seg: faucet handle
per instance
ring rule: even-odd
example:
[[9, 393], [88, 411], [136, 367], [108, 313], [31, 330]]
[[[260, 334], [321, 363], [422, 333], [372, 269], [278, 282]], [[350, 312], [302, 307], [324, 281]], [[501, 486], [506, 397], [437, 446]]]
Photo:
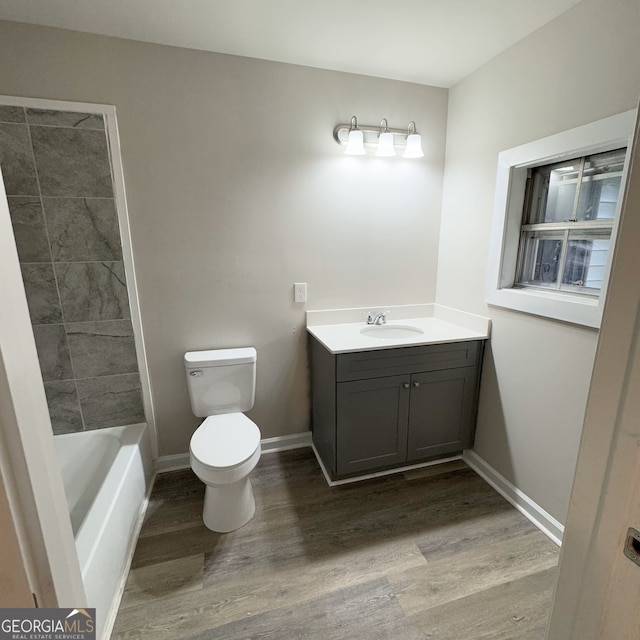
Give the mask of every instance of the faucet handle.
[[374, 320], [374, 314], [370, 311], [365, 311], [367, 312], [362, 312], [362, 316], [366, 316], [366, 323], [369, 324], [373, 324]]

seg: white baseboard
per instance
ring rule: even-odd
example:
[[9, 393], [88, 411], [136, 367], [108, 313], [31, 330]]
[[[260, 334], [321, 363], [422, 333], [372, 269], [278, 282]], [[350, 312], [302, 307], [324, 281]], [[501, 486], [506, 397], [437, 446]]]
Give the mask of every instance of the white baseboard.
[[471, 450], [464, 450], [463, 455], [463, 460], [469, 466], [529, 520], [554, 543], [561, 547], [564, 531], [564, 526], [530, 498], [499, 473], [482, 458]]
[[154, 470], [157, 474], [166, 472], [186, 469], [190, 468], [190, 460], [189, 453], [178, 454], [161, 456], [154, 460]]
[[284, 451], [292, 449], [310, 447], [312, 443], [312, 432], [310, 431], [300, 433], [263, 439], [261, 442], [262, 453], [272, 453], [280, 451]]
[[[269, 438], [261, 440], [262, 453], [264, 454], [311, 446], [312, 437], [311, 430], [306, 432]], [[170, 471], [182, 470], [190, 468], [190, 462], [189, 453], [184, 453], [164, 456], [161, 456], [154, 461], [154, 469], [156, 473], [162, 473]]]

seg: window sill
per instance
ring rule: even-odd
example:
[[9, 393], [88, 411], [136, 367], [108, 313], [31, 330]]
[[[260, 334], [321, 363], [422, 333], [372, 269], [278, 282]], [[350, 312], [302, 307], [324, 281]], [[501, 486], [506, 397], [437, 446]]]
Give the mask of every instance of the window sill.
[[499, 289], [490, 294], [486, 300], [487, 304], [508, 309], [592, 328], [599, 329], [602, 315], [602, 308], [599, 300], [592, 298], [582, 298], [577, 296], [526, 289]]

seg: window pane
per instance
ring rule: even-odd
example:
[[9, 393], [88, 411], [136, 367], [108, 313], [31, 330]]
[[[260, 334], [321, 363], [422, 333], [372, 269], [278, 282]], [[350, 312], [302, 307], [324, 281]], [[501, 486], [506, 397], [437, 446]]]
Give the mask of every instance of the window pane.
[[525, 243], [521, 273], [520, 284], [557, 287], [558, 274], [563, 242], [562, 238], [542, 232], [527, 232], [525, 236]]
[[619, 196], [625, 155], [623, 150], [619, 150], [587, 157], [585, 161], [585, 167], [581, 184], [577, 213], [577, 220], [614, 219]]
[[610, 245], [610, 238], [605, 235], [595, 233], [591, 234], [579, 233], [570, 233], [567, 249], [567, 254], [562, 279], [562, 288], [570, 290], [583, 289], [591, 289], [595, 292], [599, 291], [602, 286]]
[[574, 210], [579, 162], [572, 163], [565, 166], [556, 168], [550, 171], [547, 201], [543, 219], [539, 222], [558, 222], [570, 220]]
[[574, 210], [578, 176], [581, 160], [577, 159], [537, 168], [531, 171], [531, 188], [529, 213], [526, 221], [531, 224], [550, 222], [560, 222], [570, 220]]

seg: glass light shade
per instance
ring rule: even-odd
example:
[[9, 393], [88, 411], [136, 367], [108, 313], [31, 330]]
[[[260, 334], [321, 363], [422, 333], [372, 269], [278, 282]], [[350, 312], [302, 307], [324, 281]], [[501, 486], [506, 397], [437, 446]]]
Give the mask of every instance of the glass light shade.
[[416, 133], [408, 135], [407, 140], [406, 147], [405, 151], [403, 155], [404, 158], [419, 158], [424, 156], [421, 145], [421, 135]]
[[379, 157], [391, 157], [397, 155], [394, 146], [394, 134], [391, 132], [384, 132], [380, 133], [378, 147], [376, 151], [375, 155]]
[[345, 155], [362, 155], [366, 154], [363, 142], [363, 132], [358, 129], [353, 129], [349, 131], [348, 138], [347, 147], [345, 151]]

